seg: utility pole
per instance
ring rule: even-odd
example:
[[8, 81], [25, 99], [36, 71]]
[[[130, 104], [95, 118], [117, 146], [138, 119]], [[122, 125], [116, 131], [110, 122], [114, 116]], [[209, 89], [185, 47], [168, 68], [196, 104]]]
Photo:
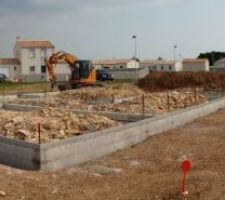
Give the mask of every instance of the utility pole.
[[173, 49], [174, 47], [174, 65], [176, 62], [176, 49], [179, 47], [176, 45], [174, 45]]
[[134, 40], [134, 53], [135, 65], [135, 69], [136, 83], [138, 81], [137, 66], [137, 37], [138, 36], [134, 35], [132, 37]]

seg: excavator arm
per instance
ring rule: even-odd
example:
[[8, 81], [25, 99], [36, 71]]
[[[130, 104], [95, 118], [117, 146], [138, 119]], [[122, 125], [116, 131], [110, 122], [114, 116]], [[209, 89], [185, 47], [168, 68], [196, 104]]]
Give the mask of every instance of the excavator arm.
[[59, 52], [52, 54], [53, 55], [48, 58], [50, 59], [45, 58], [45, 66], [46, 66], [48, 71], [49, 77], [51, 84], [51, 88], [53, 89], [56, 85], [56, 77], [55, 68], [56, 64], [60, 62], [61, 61], [68, 63], [70, 67], [73, 67], [75, 64], [79, 59], [77, 57], [67, 53], [60, 51]]

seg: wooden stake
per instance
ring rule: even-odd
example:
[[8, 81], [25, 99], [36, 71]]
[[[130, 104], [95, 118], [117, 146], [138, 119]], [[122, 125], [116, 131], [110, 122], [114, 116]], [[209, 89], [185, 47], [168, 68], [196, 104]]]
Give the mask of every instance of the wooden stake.
[[143, 93], [142, 98], [142, 112], [144, 116], [145, 114], [145, 97]]

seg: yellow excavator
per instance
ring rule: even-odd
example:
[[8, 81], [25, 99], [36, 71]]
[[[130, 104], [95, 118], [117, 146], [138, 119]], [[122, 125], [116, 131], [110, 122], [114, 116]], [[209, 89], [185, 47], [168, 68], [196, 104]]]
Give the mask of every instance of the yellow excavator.
[[[77, 57], [73, 55], [66, 53], [62, 51], [58, 51], [60, 52], [54, 53], [49, 57], [49, 59], [45, 58], [45, 65], [48, 70], [49, 77], [51, 84], [51, 88], [54, 89], [57, 85], [59, 90], [64, 90], [72, 88], [72, 89], [85, 86], [94, 85], [96, 84], [96, 71], [92, 66], [92, 64], [90, 60], [81, 60]], [[61, 63], [59, 62], [66, 62], [69, 66], [71, 71], [71, 75], [69, 81], [65, 84], [58, 84], [57, 81], [55, 69], [57, 63]]]

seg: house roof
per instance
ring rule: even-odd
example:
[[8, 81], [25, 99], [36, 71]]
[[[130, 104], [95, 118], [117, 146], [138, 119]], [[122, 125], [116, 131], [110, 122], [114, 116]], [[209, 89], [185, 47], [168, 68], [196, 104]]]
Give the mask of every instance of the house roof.
[[118, 65], [122, 64], [120, 65], [126, 64], [133, 59], [112, 59], [110, 60], [96, 60], [92, 62], [94, 65]]
[[150, 59], [146, 59], [142, 61], [141, 60], [141, 64], [152, 65], [173, 65], [174, 63], [175, 62], [171, 60], [159, 59], [152, 60]]
[[50, 41], [40, 40], [18, 40], [17, 39], [16, 44], [22, 46], [20, 47], [29, 48], [33, 48], [37, 47], [42, 48], [40, 47], [50, 48], [54, 48], [54, 46]]
[[0, 65], [20, 65], [20, 61], [16, 58], [0, 58]]
[[188, 63], [186, 64], [190, 63], [194, 63], [194, 64], [198, 63], [202, 63], [209, 62], [208, 59], [203, 59], [205, 58], [201, 59], [185, 59], [184, 58], [183, 63]]

